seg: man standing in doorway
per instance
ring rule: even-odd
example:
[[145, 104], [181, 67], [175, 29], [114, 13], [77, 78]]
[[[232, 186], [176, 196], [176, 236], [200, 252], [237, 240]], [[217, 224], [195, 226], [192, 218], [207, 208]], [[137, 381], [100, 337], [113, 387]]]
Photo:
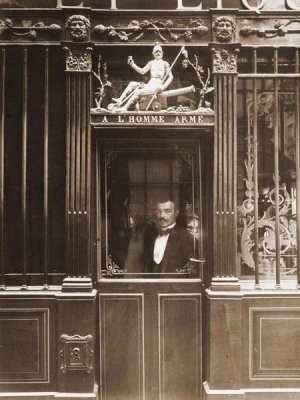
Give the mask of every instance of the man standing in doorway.
[[173, 201], [169, 200], [157, 202], [155, 209], [155, 220], [156, 224], [155, 229], [146, 230], [145, 235], [144, 261], [146, 272], [153, 273], [174, 273], [183, 268], [188, 262], [193, 255], [193, 238], [187, 231], [176, 224], [176, 219], [179, 213], [179, 211]]

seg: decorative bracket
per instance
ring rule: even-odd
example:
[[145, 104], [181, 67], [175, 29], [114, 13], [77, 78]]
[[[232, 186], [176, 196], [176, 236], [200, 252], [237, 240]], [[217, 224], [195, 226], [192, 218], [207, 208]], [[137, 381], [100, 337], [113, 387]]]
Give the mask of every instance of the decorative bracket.
[[85, 46], [72, 45], [72, 43], [67, 43], [64, 47], [66, 54], [66, 72], [92, 72], [92, 47], [84, 45]]
[[62, 361], [60, 369], [64, 373], [71, 370], [78, 370], [85, 371], [89, 374], [94, 369], [93, 364], [93, 358], [94, 354], [93, 347], [93, 336], [91, 335], [82, 336], [78, 335], [69, 336], [63, 333], [60, 338], [62, 345], [60, 352], [60, 354]]
[[213, 73], [237, 73], [237, 55], [239, 51], [239, 49], [235, 44], [233, 49], [232, 47], [228, 47], [224, 48], [212, 47], [211, 50], [213, 54]]

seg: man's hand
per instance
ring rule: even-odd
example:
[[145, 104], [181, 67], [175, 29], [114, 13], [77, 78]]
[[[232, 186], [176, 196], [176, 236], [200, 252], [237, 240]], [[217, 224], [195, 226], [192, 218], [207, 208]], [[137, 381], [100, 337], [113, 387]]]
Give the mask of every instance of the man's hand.
[[132, 56], [128, 56], [128, 60], [127, 61], [128, 65], [131, 65], [133, 63], [133, 59]]

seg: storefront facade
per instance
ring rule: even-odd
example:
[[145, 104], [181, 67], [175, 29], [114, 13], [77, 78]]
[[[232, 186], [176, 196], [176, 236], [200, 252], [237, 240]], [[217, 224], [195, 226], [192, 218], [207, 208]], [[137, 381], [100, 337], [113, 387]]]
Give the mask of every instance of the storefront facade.
[[[299, 67], [300, 5], [299, 0], [261, 1], [239, 0], [165, 0], [162, 5], [150, 0], [145, 6], [134, 0], [47, 1], [31, 2], [12, 0], [0, 4], [0, 398], [96, 398], [109, 400], [130, 399], [214, 399], [300, 399], [300, 295], [299, 291], [300, 233], [300, 76]], [[172, 231], [157, 233], [158, 227], [169, 224]]]

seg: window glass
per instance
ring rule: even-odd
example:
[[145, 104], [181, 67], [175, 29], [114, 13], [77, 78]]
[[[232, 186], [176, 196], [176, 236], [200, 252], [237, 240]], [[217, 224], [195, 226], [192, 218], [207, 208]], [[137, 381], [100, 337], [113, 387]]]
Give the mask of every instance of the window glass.
[[[276, 274], [276, 264], [279, 260], [280, 280], [286, 280], [296, 278], [297, 268], [296, 211], [296, 103], [295, 80], [291, 79], [256, 79], [256, 97], [254, 94], [254, 80], [246, 79], [239, 81], [238, 140], [238, 236], [239, 250], [239, 263], [241, 277], [253, 279], [257, 262], [259, 280], [275, 280]], [[257, 179], [257, 199], [255, 202], [255, 183]], [[257, 144], [255, 152], [255, 129], [257, 133]], [[259, 216], [255, 218], [255, 207]], [[275, 254], [279, 247], [279, 258]]]
[[202, 218], [200, 214], [198, 149], [182, 148], [182, 150], [171, 151], [166, 147], [153, 145], [138, 151], [129, 149], [107, 148], [100, 155], [100, 171], [105, 171], [101, 186], [101, 220], [99, 224], [101, 239], [101, 267], [102, 277], [136, 278], [141, 276], [146, 277], [176, 278], [199, 277], [201, 252], [202, 245], [200, 234], [200, 227]]

